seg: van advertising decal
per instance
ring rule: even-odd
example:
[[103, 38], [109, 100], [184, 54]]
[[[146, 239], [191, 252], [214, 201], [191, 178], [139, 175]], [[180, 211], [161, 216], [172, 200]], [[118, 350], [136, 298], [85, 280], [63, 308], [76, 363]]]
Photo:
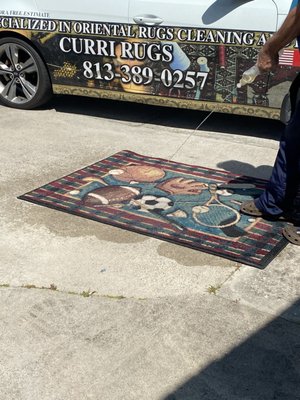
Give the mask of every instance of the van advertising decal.
[[297, 69], [300, 65], [296, 44], [292, 43], [281, 57], [281, 65], [275, 74], [262, 74], [250, 85], [238, 89], [237, 85], [243, 72], [254, 64], [259, 51], [271, 34], [267, 32], [259, 32], [218, 30], [106, 23], [81, 21], [69, 21], [9, 16], [1, 15], [0, 20], [0, 30], [16, 31], [24, 35], [34, 43], [47, 63], [54, 87], [59, 85], [91, 90], [104, 90], [153, 96], [181, 101], [185, 100], [238, 105], [249, 105], [264, 108], [279, 108], [282, 99], [278, 99], [276, 86], [286, 86], [287, 93], [290, 81], [294, 79]]

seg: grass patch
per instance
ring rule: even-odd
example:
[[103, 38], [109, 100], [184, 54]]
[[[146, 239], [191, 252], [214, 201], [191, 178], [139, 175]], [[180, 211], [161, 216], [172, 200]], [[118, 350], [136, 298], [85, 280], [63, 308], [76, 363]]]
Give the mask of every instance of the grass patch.
[[116, 296], [112, 295], [103, 295], [103, 297], [116, 300], [122, 300], [126, 298], [127, 297], [125, 297], [121, 295], [117, 296], [116, 294]]
[[25, 284], [27, 285], [22, 285], [23, 288], [30, 289], [37, 288], [36, 285], [32, 284]]
[[221, 285], [217, 285], [217, 286], [210, 285], [208, 289], [207, 288], [208, 293], [216, 295], [218, 290], [221, 288]]
[[92, 291], [92, 293], [89, 289], [88, 291], [84, 291], [80, 293], [81, 296], [87, 298], [87, 297], [91, 297], [92, 295], [96, 293], [96, 291]]

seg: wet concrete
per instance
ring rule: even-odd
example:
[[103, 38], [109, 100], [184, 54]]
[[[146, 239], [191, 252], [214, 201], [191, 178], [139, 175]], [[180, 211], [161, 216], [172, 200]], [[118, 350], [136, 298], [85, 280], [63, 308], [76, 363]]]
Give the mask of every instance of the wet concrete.
[[1, 215], [0, 272], [1, 400], [52, 400], [70, 399], [133, 400], [194, 399], [221, 400], [268, 400], [272, 398], [295, 400], [300, 392], [298, 324], [300, 320], [299, 292], [300, 270], [300, 249], [289, 245], [264, 271], [187, 248], [22, 201], [17, 196], [124, 149], [151, 156], [265, 178], [269, 176], [276, 153], [282, 127], [279, 122], [216, 114], [211, 117], [199, 131], [193, 131], [207, 114], [185, 110], [175, 110], [79, 98], [67, 102], [60, 96], [47, 109], [25, 112], [1, 107], [0, 186]]

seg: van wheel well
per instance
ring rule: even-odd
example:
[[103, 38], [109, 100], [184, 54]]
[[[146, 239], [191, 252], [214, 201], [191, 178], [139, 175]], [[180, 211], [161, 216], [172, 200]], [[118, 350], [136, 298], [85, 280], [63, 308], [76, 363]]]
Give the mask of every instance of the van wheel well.
[[25, 36], [21, 34], [15, 32], [9, 31], [1, 31], [0, 34], [0, 39], [4, 38], [16, 38], [21, 40], [25, 42], [33, 48], [38, 54], [42, 60], [48, 73], [49, 79], [52, 85], [51, 77], [48, 69], [47, 64], [43, 56], [37, 46], [35, 46], [33, 42]]
[[0, 103], [10, 107], [22, 109], [32, 109], [40, 106], [46, 102], [52, 96], [52, 87], [48, 70], [45, 62], [39, 52], [29, 39], [25, 38], [21, 35], [2, 34], [0, 36], [0, 58], [1, 62], [0, 67], [1, 72], [0, 77]]

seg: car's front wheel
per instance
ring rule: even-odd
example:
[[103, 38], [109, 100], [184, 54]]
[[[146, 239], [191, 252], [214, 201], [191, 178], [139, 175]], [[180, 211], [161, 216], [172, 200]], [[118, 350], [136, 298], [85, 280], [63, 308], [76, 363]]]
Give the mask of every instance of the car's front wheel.
[[52, 93], [51, 84], [48, 72], [43, 61], [35, 49], [26, 42], [17, 38], [11, 37], [9, 38], [0, 38], [0, 103], [7, 106], [22, 109], [31, 109], [40, 106], [48, 100]]

